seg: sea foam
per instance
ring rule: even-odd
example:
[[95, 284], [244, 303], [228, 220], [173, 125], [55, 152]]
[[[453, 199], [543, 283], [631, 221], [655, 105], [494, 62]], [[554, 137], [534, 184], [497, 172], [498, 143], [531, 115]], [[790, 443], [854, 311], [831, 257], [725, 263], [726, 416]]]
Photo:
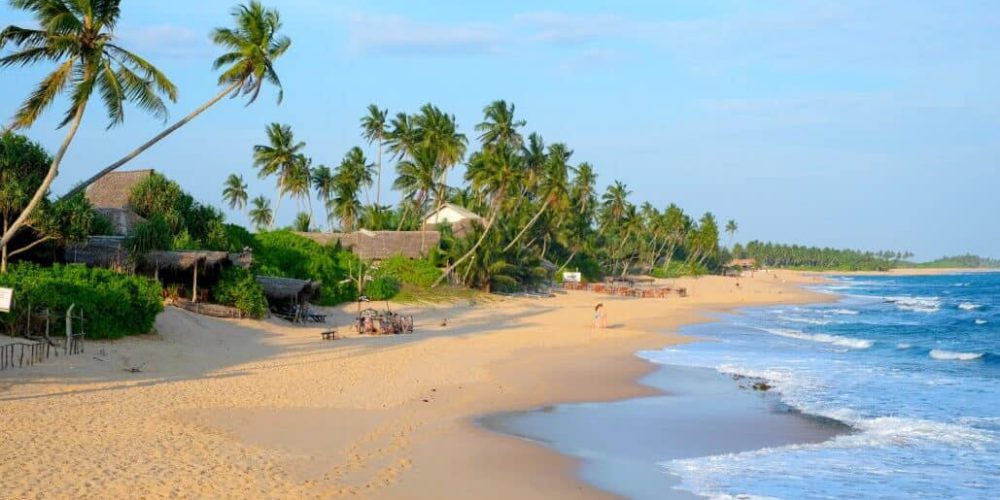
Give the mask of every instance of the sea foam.
[[855, 349], [866, 349], [872, 347], [873, 341], [865, 339], [857, 339], [827, 334], [810, 334], [796, 330], [775, 328], [765, 329], [764, 330], [775, 335], [790, 338], [830, 344]]
[[957, 352], [935, 349], [929, 352], [931, 358], [938, 360], [948, 360], [969, 361], [978, 359], [983, 357], [984, 353]]

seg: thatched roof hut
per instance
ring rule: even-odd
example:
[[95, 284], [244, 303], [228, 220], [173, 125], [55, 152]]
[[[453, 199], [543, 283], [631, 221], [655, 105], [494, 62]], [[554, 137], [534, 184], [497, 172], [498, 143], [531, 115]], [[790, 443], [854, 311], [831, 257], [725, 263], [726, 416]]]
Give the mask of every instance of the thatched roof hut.
[[121, 236], [91, 236], [86, 242], [70, 245], [65, 250], [64, 258], [67, 263], [78, 263], [93, 267], [101, 267], [119, 269], [126, 267], [128, 263], [128, 252], [124, 244], [125, 238]]
[[210, 251], [152, 251], [143, 256], [143, 267], [150, 269], [183, 271], [190, 270], [196, 263], [203, 268], [210, 268], [230, 263], [230, 254], [226, 252]]
[[112, 172], [105, 175], [86, 188], [85, 195], [93, 207], [98, 208], [130, 209], [129, 196], [134, 186], [153, 175], [155, 171], [151, 169]]
[[339, 242], [342, 247], [350, 251], [363, 260], [382, 260], [397, 255], [413, 259], [425, 256], [432, 250], [439, 247], [441, 238], [439, 231], [375, 231], [361, 230], [353, 233], [295, 233], [301, 236], [308, 238], [322, 245], [328, 245]]
[[289, 278], [265, 276], [256, 276], [256, 280], [261, 286], [268, 300], [283, 301], [294, 301], [298, 303], [303, 303], [316, 296], [320, 288], [321, 283], [317, 281], [303, 280]]

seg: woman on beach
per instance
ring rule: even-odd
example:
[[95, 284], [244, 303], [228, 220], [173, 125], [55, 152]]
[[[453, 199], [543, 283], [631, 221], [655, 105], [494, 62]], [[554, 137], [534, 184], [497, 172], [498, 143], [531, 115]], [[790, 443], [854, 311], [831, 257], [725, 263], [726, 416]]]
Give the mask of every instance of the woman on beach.
[[603, 303], [600, 303], [595, 306], [594, 317], [595, 324], [595, 328], [600, 329], [606, 328], [607, 324], [606, 312]]

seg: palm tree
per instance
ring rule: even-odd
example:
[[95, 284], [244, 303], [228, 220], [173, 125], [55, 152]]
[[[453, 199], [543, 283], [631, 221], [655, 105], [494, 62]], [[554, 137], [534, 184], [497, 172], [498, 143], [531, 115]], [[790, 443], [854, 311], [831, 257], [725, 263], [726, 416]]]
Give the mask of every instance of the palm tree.
[[592, 218], [596, 202], [596, 185], [597, 175], [594, 171], [593, 166], [585, 162], [581, 162], [575, 169], [575, 174], [571, 190], [571, 194], [577, 209], [588, 218]]
[[[334, 185], [334, 178], [329, 168], [323, 164], [312, 170], [312, 184], [318, 198], [322, 203], [324, 207], [328, 205], [333, 195]], [[328, 225], [330, 224], [328, 217]]]
[[402, 159], [411, 155], [416, 146], [419, 141], [419, 136], [413, 125], [409, 116], [404, 113], [398, 113], [390, 122], [392, 128], [390, 133], [386, 136], [388, 152], [396, 159]]
[[372, 172], [373, 166], [367, 162], [362, 150], [354, 146], [345, 156], [341, 163], [336, 169], [333, 176], [334, 180], [334, 196], [328, 204], [328, 212], [333, 214], [340, 219], [342, 230], [349, 232], [353, 230], [361, 209], [361, 204], [357, 197], [362, 188], [372, 185]]
[[564, 210], [569, 206], [568, 162], [573, 152], [567, 148], [565, 144], [557, 143], [550, 146], [545, 167], [544, 175], [540, 181], [540, 200], [542, 204], [539, 210], [518, 234], [506, 246], [503, 251], [509, 251], [548, 208], [553, 207]]
[[494, 148], [488, 149], [478, 153], [470, 160], [466, 174], [466, 179], [471, 182], [473, 189], [479, 191], [481, 199], [490, 200], [491, 207], [489, 216], [481, 234], [474, 245], [463, 255], [446, 268], [440, 277], [433, 283], [432, 288], [437, 286], [457, 267], [465, 260], [474, 255], [490, 232], [503, 206], [510, 188], [522, 181], [524, 168], [523, 157], [515, 150], [508, 145], [502, 144]]
[[293, 222], [293, 230], [306, 233], [310, 231], [311, 221], [312, 217], [309, 213], [303, 212], [299, 212]]
[[368, 106], [368, 115], [362, 118], [361, 122], [363, 131], [363, 137], [368, 141], [369, 145], [377, 142], [377, 148], [376, 201], [376, 205], [380, 205], [382, 161], [383, 148], [385, 140], [388, 109], [383, 110], [374, 104]]
[[608, 224], [620, 222], [626, 214], [629, 205], [628, 198], [632, 193], [626, 185], [616, 180], [613, 185], [609, 186], [607, 190], [602, 196], [605, 219], [602, 229], [606, 229]]
[[727, 221], [725, 227], [725, 231], [729, 236], [729, 246], [732, 247], [732, 240], [734, 236], [738, 230], [738, 226], [735, 220], [731, 219]]
[[258, 175], [262, 179], [275, 174], [278, 176], [277, 183], [278, 196], [272, 224], [277, 217], [281, 202], [282, 196], [286, 190], [286, 179], [299, 161], [300, 152], [305, 146], [305, 142], [295, 142], [293, 134], [290, 126], [276, 123], [272, 123], [266, 129], [269, 145], [254, 145], [253, 164], [259, 170]]
[[223, 196], [223, 200], [228, 204], [231, 209], [235, 209], [244, 210], [248, 200], [247, 185], [244, 181], [242, 175], [230, 174], [226, 180], [224, 185]]
[[312, 185], [312, 178], [311, 159], [300, 154], [297, 157], [292, 167], [287, 174], [284, 183], [284, 192], [289, 194], [297, 200], [297, 206], [301, 211], [301, 203], [304, 199], [308, 204], [308, 214], [311, 221], [313, 215], [311, 191]]
[[436, 153], [436, 167], [439, 179], [435, 195], [437, 209], [445, 203], [448, 170], [460, 162], [465, 155], [467, 144], [466, 136], [458, 132], [455, 117], [444, 112], [429, 103], [421, 107], [420, 113], [411, 120], [418, 132], [419, 140], [423, 147], [432, 148]]
[[258, 231], [271, 227], [273, 219], [273, 213], [270, 206], [270, 201], [263, 196], [258, 196], [251, 201], [252, 207], [249, 212], [249, 216], [252, 223]]
[[31, 29], [10, 25], [0, 32], [0, 51], [9, 46], [17, 48], [0, 58], [0, 67], [27, 66], [42, 61], [57, 63], [56, 69], [44, 78], [16, 112], [10, 128], [27, 128], [65, 91], [69, 99], [69, 106], [59, 127], [69, 126], [61, 145], [53, 157], [46, 176], [21, 213], [0, 237], [0, 247], [5, 247], [23, 226], [44, 198], [57, 174], [62, 160], [79, 127], [91, 95], [97, 90], [107, 111], [110, 127], [123, 123], [125, 103], [132, 103], [159, 118], [166, 118], [167, 112], [161, 94], [173, 102], [176, 98], [176, 89], [166, 76], [146, 60], [114, 43], [113, 30], [120, 17], [120, 0], [77, 0], [73, 2], [58, 0], [12, 0], [12, 7], [32, 13], [42, 29]]
[[[412, 159], [400, 161], [397, 165], [397, 177], [393, 185], [394, 189], [401, 191], [404, 201], [411, 201], [420, 216], [431, 192], [436, 192], [438, 184], [436, 152], [431, 148], [419, 145], [412, 153]], [[405, 206], [397, 231], [401, 229], [404, 223], [409, 205]]]
[[[213, 66], [217, 70], [222, 70], [217, 82], [225, 88], [205, 103], [119, 160], [109, 165], [90, 178], [76, 186], [60, 199], [66, 199], [78, 193], [108, 173], [124, 165], [207, 110], [228, 95], [235, 97], [240, 95], [249, 96], [247, 106], [256, 100], [265, 81], [278, 87], [277, 102], [281, 103], [283, 95], [282, 85], [274, 68], [276, 60], [286, 53], [291, 44], [290, 38], [278, 34], [282, 26], [279, 14], [276, 10], [263, 7], [259, 1], [253, 0], [237, 7], [231, 12], [237, 26], [233, 28], [217, 28], [213, 30], [212, 37], [214, 43], [226, 51], [215, 60]], [[17, 0], [22, 3], [63, 5], [68, 2], [57, 0], [29, 2], [25, 0]], [[100, 4], [112, 5], [117, 13], [118, 1], [107, 1]], [[86, 0], [90, 4], [96, 0]]]
[[512, 102], [509, 106], [504, 100], [496, 100], [484, 108], [484, 121], [476, 125], [475, 130], [481, 133], [478, 138], [485, 149], [500, 144], [506, 144], [517, 148], [521, 147], [523, 140], [517, 129], [526, 125], [526, 121], [514, 119], [515, 106]]

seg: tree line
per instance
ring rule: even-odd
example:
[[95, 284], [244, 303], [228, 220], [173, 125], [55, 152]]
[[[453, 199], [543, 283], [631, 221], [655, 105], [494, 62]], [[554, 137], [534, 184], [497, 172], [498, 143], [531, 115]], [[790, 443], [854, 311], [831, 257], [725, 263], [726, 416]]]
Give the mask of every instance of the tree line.
[[794, 268], [824, 270], [841, 270], [850, 271], [861, 270], [882, 271], [894, 268], [914, 257], [912, 253], [905, 251], [861, 251], [857, 250], [825, 248], [764, 242], [754, 240], [744, 245], [734, 245], [732, 252], [734, 257], [742, 259], [753, 259], [759, 266], [775, 268]]

